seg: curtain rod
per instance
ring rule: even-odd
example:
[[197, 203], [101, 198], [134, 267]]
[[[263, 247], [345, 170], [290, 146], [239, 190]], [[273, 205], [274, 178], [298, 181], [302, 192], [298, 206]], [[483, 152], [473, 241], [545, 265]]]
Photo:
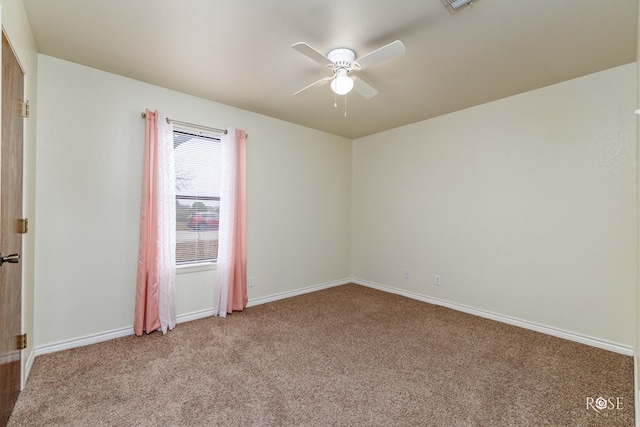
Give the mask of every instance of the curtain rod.
[[[185, 122], [175, 120], [168, 118], [166, 118], [167, 123], [171, 123], [184, 126], [203, 130], [212, 132], [219, 133], [227, 134], [227, 130], [209, 127], [201, 125], [193, 124]], [[146, 114], [144, 111], [141, 115], [142, 119], [146, 118]]]

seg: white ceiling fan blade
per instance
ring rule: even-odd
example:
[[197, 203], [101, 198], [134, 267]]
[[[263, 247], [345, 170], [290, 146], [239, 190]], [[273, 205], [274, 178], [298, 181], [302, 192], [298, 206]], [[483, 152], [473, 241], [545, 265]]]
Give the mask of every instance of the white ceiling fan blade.
[[370, 99], [374, 97], [378, 93], [376, 89], [375, 89], [357, 76], [354, 80], [354, 90], [366, 99]]
[[404, 53], [406, 49], [404, 45], [401, 41], [397, 40], [374, 51], [369, 53], [358, 59], [355, 61], [360, 65], [360, 69], [364, 69], [379, 63], [400, 55]]
[[320, 87], [326, 84], [334, 78], [332, 77], [326, 77], [324, 78], [319, 80], [294, 93], [293, 95], [295, 96], [299, 96], [304, 95], [314, 89], [318, 87]]
[[304, 42], [300, 42], [292, 45], [292, 48], [313, 60], [318, 63], [324, 66], [332, 64], [332, 61], [324, 55], [306, 43]]

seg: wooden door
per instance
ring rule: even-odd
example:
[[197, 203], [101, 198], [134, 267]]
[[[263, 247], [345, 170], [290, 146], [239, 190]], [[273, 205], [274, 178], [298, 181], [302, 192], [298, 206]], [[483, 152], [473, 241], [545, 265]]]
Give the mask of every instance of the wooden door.
[[[22, 236], [19, 229], [19, 221], [22, 215], [23, 118], [19, 107], [23, 101], [24, 87], [24, 74], [3, 32], [2, 37], [2, 119], [0, 153], [0, 251], [3, 255], [12, 254], [21, 254], [22, 244]], [[21, 263], [5, 263], [0, 264], [0, 427], [5, 425], [12, 411], [20, 390], [21, 362], [21, 352], [18, 348], [18, 340], [21, 333]]]

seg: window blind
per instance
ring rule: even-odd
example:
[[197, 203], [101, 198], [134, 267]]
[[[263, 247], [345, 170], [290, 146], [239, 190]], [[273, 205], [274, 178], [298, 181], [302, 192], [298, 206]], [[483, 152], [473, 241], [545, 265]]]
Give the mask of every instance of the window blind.
[[218, 252], [219, 204], [220, 197], [221, 147], [219, 136], [181, 128], [174, 128], [173, 136], [174, 140], [176, 179], [176, 264], [190, 264], [216, 261]]

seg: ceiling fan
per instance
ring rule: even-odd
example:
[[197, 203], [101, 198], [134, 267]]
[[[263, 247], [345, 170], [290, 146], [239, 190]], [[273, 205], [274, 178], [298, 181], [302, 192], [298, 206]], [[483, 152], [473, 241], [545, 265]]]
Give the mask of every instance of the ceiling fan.
[[401, 41], [396, 40], [357, 59], [353, 50], [346, 48], [339, 48], [331, 50], [326, 56], [305, 42], [293, 43], [292, 48], [327, 68], [332, 74], [313, 83], [294, 93], [294, 96], [303, 95], [316, 88], [330, 83], [331, 89], [338, 95], [345, 95], [353, 89], [366, 99], [373, 97], [379, 92], [359, 77], [351, 76], [349, 74], [372, 66], [405, 53], [405, 47]]

